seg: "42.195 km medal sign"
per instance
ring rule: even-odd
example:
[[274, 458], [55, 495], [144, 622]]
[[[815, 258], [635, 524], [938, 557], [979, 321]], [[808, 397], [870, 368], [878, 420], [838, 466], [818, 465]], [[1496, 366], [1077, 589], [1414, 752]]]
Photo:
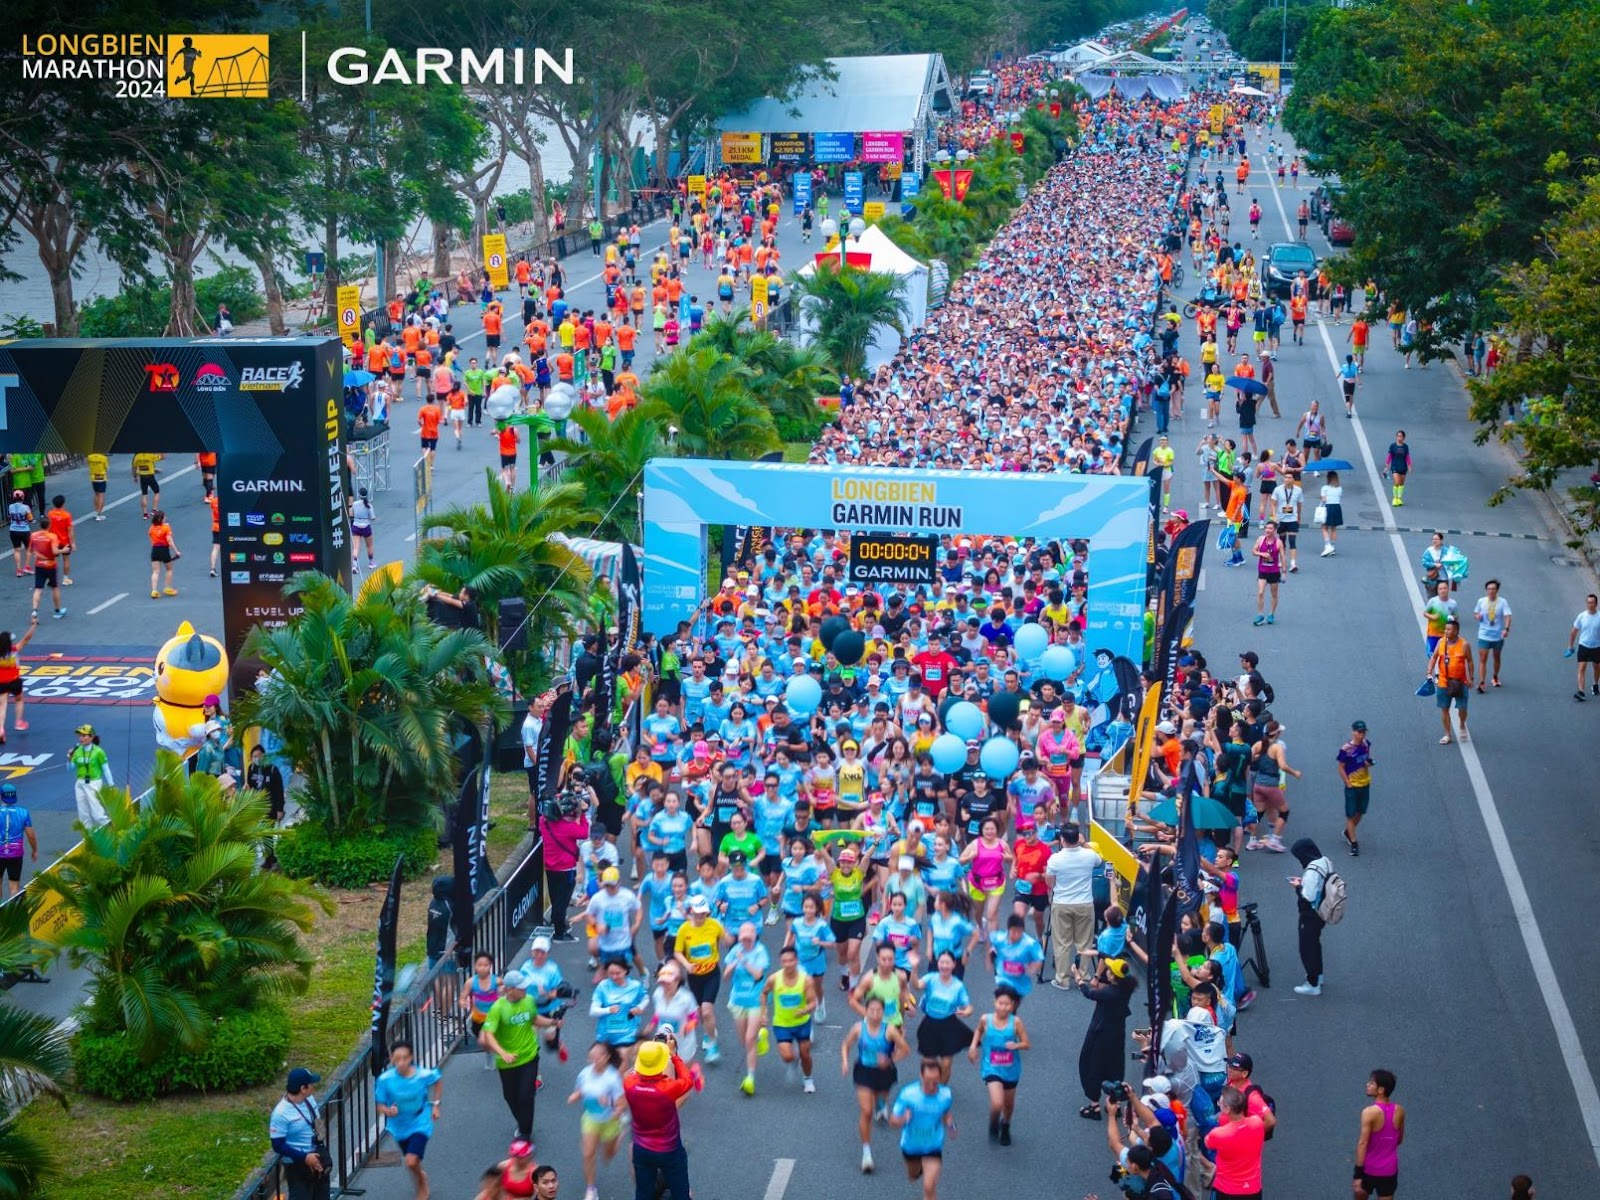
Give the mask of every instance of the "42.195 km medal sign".
[[851, 537], [849, 570], [851, 579], [858, 583], [915, 585], [936, 583], [938, 538], [934, 536], [901, 536], [882, 534], [856, 534]]

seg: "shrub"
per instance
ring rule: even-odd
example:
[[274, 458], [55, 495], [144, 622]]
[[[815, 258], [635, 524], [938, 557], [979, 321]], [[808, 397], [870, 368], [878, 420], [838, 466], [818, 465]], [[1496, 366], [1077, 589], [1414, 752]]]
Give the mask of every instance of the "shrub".
[[438, 860], [438, 836], [432, 828], [355, 833], [331, 837], [321, 824], [306, 822], [291, 827], [279, 839], [276, 852], [280, 867], [289, 876], [316, 881], [327, 886], [352, 889], [387, 880], [392, 873], [397, 855], [404, 857], [403, 875], [407, 878], [418, 878], [432, 868]]
[[216, 273], [196, 280], [195, 289], [198, 309], [207, 322], [214, 319], [219, 303], [227, 303], [235, 325], [257, 319], [265, 313], [265, 303], [261, 293], [259, 276], [254, 270], [240, 266], [227, 266], [219, 269]]
[[803, 418], [782, 414], [774, 414], [774, 422], [780, 439], [785, 442], [814, 442], [824, 428], [831, 424], [834, 418], [829, 412], [818, 408], [814, 416]]
[[236, 1091], [266, 1083], [280, 1076], [289, 1050], [290, 1024], [286, 1011], [275, 1004], [259, 1003], [253, 1008], [215, 1021], [203, 1046], [190, 1052], [174, 1046], [149, 1063], [141, 1061], [136, 1046], [126, 1033], [103, 1035], [80, 1033], [72, 1042], [76, 1083], [82, 1091], [120, 1101], [144, 1101], [179, 1091]]

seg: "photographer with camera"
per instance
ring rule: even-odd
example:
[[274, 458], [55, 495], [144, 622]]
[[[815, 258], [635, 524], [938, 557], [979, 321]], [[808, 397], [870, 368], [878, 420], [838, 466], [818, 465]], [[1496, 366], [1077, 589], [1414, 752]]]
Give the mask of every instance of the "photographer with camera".
[[656, 1038], [639, 1044], [633, 1069], [623, 1078], [623, 1092], [632, 1120], [635, 1200], [656, 1200], [658, 1175], [662, 1176], [674, 1200], [692, 1200], [687, 1153], [682, 1140], [679, 1112], [691, 1092], [700, 1089], [704, 1083], [679, 1057], [675, 1035], [662, 1031]]
[[588, 812], [592, 793], [583, 777], [583, 769], [574, 764], [567, 772], [566, 782], [554, 798], [539, 807], [539, 831], [544, 843], [544, 857], [555, 943], [576, 941], [570, 929], [568, 916], [576, 886], [581, 844], [589, 832]]
[[[1177, 1152], [1171, 1134], [1150, 1109], [1134, 1098], [1133, 1089], [1121, 1080], [1108, 1080], [1100, 1085], [1106, 1111], [1106, 1143], [1117, 1160], [1110, 1169], [1110, 1179], [1126, 1197], [1155, 1197], [1159, 1200], [1192, 1200], [1192, 1196], [1168, 1165], [1168, 1158]], [[1122, 1139], [1123, 1124], [1128, 1132], [1128, 1145]], [[1087, 1195], [1083, 1200], [1099, 1200], [1093, 1195]]]

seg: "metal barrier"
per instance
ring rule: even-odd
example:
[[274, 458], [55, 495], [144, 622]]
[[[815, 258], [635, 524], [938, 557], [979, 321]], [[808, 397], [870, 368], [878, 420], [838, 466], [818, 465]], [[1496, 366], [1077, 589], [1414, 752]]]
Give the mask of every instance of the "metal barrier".
[[[351, 1183], [376, 1154], [384, 1129], [373, 1100], [376, 1075], [370, 1058], [370, 1038], [363, 1038], [351, 1056], [331, 1075], [318, 1098], [326, 1124], [333, 1197], [364, 1194]], [[403, 997], [396, 997], [387, 1029], [387, 1045], [402, 1040], [412, 1043], [419, 1066], [440, 1068], [469, 1035], [469, 1022], [455, 1005], [460, 986], [453, 953], [448, 951], [439, 961], [414, 981]], [[490, 953], [501, 967], [510, 966], [526, 939], [520, 932], [532, 920], [542, 920], [546, 893], [542, 841], [530, 836], [521, 860], [475, 907], [473, 951]], [[235, 1194], [233, 1200], [277, 1200], [288, 1191], [280, 1158], [270, 1152], [261, 1166]], [[634, 712], [630, 710], [619, 728], [619, 749], [626, 751], [627, 732], [634, 727]], [[267, 1113], [262, 1113], [262, 1133], [265, 1141]]]

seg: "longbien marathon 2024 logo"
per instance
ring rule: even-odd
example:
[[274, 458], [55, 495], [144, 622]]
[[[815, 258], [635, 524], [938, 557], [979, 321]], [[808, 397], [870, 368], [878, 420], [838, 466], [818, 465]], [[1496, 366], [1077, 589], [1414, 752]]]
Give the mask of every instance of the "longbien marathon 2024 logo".
[[[120, 97], [160, 99], [266, 98], [269, 94], [270, 36], [266, 34], [42, 33], [23, 35], [20, 48], [21, 75], [27, 80], [102, 81]], [[332, 84], [347, 86], [384, 83], [419, 86], [434, 82], [467, 86], [541, 86], [547, 77], [570, 85], [576, 80], [571, 47], [554, 52], [541, 48], [452, 49], [440, 47], [390, 48], [378, 54], [361, 47], [342, 46], [330, 51], [321, 71]], [[307, 77], [306, 45], [302, 35], [300, 51], [302, 91]]]

